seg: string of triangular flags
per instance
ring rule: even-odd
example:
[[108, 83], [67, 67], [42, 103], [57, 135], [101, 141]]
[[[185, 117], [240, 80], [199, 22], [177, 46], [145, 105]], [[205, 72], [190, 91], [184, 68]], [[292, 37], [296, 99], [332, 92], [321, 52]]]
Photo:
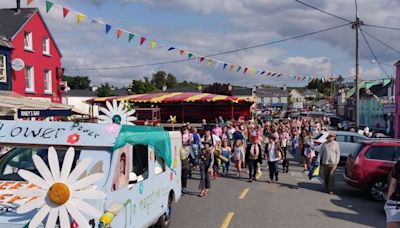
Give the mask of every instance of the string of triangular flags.
[[[264, 76], [270, 78], [285, 78], [293, 80], [310, 82], [317, 79], [321, 79], [325, 81], [332, 81], [339, 77], [346, 79], [354, 76], [349, 76], [345, 77], [341, 76], [335, 77], [336, 76], [321, 77], [314, 75], [310, 76], [294, 74], [286, 74], [265, 70], [258, 69], [242, 65], [234, 64], [204, 56], [185, 49], [172, 46], [159, 44], [155, 39], [151, 39], [147, 37], [139, 35], [122, 28], [115, 27], [116, 38], [119, 39], [126, 34], [128, 43], [132, 43], [134, 39], [138, 39], [139, 46], [149, 45], [152, 50], [158, 47], [158, 49], [166, 48], [168, 52], [177, 53], [181, 56], [184, 56], [188, 59], [192, 59], [201, 64], [205, 63], [208, 67], [214, 64], [215, 69], [221, 68], [224, 72], [226, 70], [239, 73]], [[100, 24], [104, 25], [105, 34], [109, 34], [114, 26], [102, 21], [92, 18], [90, 18], [86, 15], [80, 12], [71, 9], [48, 0], [45, 0], [46, 13], [48, 13], [55, 7], [62, 9], [62, 14], [63, 18], [68, 17], [72, 11], [75, 15], [77, 24], [81, 24], [84, 20], [88, 20], [92, 24]], [[33, 1], [39, 1], [37, 0], [27, 0], [28, 7]]]

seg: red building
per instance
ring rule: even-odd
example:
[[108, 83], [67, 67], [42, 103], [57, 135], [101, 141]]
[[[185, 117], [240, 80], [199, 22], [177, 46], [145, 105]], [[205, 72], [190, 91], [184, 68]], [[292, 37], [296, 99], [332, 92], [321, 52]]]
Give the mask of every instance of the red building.
[[0, 9], [0, 36], [4, 37], [12, 44], [11, 59], [5, 60], [11, 62], [12, 69], [11, 76], [11, 84], [12, 91], [24, 96], [51, 102], [61, 103], [61, 97], [60, 84], [62, 72], [61, 67], [61, 53], [54, 40], [42, 16], [37, 8], [21, 8], [17, 7], [16, 9]]

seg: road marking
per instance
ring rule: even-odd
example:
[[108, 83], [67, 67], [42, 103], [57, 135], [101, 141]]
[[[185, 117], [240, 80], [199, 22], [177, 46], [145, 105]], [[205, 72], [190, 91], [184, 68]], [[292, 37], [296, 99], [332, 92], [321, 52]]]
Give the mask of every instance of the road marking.
[[241, 193], [238, 199], [242, 200], [243, 199], [244, 199], [247, 194], [248, 193], [250, 188], [245, 188]]
[[234, 214], [233, 212], [229, 212], [223, 222], [221, 226], [221, 228], [228, 228], [230, 222], [234, 215]]
[[259, 180], [263, 174], [261, 172], [256, 175], [256, 179]]

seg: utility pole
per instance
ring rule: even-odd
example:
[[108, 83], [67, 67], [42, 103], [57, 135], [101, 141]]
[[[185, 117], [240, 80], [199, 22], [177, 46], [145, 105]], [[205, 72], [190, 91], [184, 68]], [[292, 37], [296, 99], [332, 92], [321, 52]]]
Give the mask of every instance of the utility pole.
[[360, 80], [359, 69], [359, 32], [360, 26], [364, 23], [360, 20], [357, 7], [357, 0], [355, 0], [356, 12], [356, 21], [352, 23], [352, 28], [356, 30], [356, 66], [355, 72], [356, 70], [355, 89], [355, 97], [356, 101], [355, 114], [355, 120], [357, 131], [359, 128], [359, 124], [360, 126], [359, 119], [359, 110], [360, 106], [359, 87]]

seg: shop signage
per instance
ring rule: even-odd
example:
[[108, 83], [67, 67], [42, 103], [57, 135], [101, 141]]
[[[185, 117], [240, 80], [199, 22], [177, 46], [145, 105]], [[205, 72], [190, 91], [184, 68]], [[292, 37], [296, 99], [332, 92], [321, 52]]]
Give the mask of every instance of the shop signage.
[[18, 109], [18, 114], [17, 112], [18, 118], [42, 117], [59, 116], [70, 116], [72, 112], [71, 113], [71, 109]]
[[19, 71], [23, 69], [24, 69], [25, 65], [23, 60], [19, 58], [16, 58], [12, 60], [11, 65], [12, 69], [15, 71]]
[[383, 112], [384, 114], [393, 113], [395, 112], [395, 104], [393, 103], [389, 103], [391, 104], [387, 104], [383, 105]]

